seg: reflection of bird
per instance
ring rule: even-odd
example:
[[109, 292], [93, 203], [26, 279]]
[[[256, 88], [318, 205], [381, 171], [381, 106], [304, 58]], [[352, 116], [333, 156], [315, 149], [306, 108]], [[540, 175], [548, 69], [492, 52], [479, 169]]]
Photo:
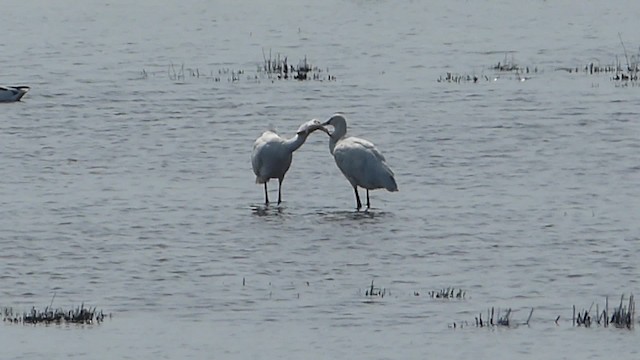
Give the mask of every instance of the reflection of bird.
[[277, 178], [279, 181], [278, 198], [278, 204], [281, 204], [281, 188], [284, 177], [291, 164], [293, 152], [303, 145], [309, 134], [318, 129], [327, 132], [327, 131], [316, 118], [300, 125], [295, 136], [290, 139], [284, 139], [272, 131], [266, 131], [255, 141], [251, 158], [253, 170], [256, 175], [256, 183], [263, 183], [265, 191], [265, 204], [269, 204], [267, 188], [267, 182], [272, 178]]
[[367, 208], [370, 208], [369, 194], [369, 190], [383, 188], [393, 192], [398, 190], [393, 171], [387, 165], [384, 157], [372, 143], [364, 139], [353, 137], [346, 137], [347, 127], [346, 120], [344, 116], [340, 114], [335, 114], [326, 122], [321, 125], [330, 125], [334, 127], [334, 131], [329, 134], [330, 138], [329, 146], [338, 167], [351, 184], [355, 191], [357, 210], [362, 207], [357, 188], [359, 186], [366, 189], [367, 203]]
[[19, 101], [31, 88], [27, 86], [0, 86], [0, 102], [12, 102]]

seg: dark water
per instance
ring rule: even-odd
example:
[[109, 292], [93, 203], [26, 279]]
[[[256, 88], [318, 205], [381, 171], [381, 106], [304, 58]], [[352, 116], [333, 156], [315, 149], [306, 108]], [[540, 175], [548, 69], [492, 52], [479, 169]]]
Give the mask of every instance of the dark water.
[[[638, 54], [636, 2], [586, 2], [582, 7], [568, 1], [465, 2], [358, 1], [336, 2], [124, 2], [21, 1], [4, 4], [0, 19], [11, 35], [0, 41], [0, 84], [29, 84], [33, 89], [22, 102], [0, 106], [0, 305], [25, 310], [50, 304], [68, 308], [84, 302], [114, 315], [102, 326], [0, 326], [0, 348], [11, 359], [70, 358], [192, 359], [215, 358], [428, 358], [445, 355], [452, 358], [638, 358], [636, 331], [571, 327], [572, 305], [580, 309], [638, 291], [639, 137], [639, 86], [620, 86], [607, 75], [569, 74], [556, 68], [626, 62], [618, 33], [622, 36], [629, 56]], [[255, 184], [249, 158], [254, 139], [271, 126], [290, 137], [299, 124], [313, 117], [325, 119], [338, 110], [348, 116], [350, 133], [375, 142], [396, 174], [399, 193], [371, 192], [372, 211], [355, 213], [353, 193], [329, 154], [327, 137], [318, 131], [297, 151], [284, 185], [284, 204], [264, 209], [262, 187]], [[269, 51], [288, 56], [292, 64], [305, 57], [337, 77], [337, 81], [272, 81], [254, 75]], [[531, 308], [535, 309], [529, 326], [493, 330], [473, 327], [474, 317], [492, 307], [513, 309], [512, 320], [524, 323]], [[531, 68], [525, 82], [515, 73], [496, 73], [489, 68], [505, 58]], [[437, 301], [426, 294], [449, 286], [468, 291], [464, 301]], [[481, 76], [478, 84], [436, 82], [448, 72]], [[171, 72], [183, 67], [201, 72], [201, 78], [171, 79]], [[371, 281], [386, 291], [384, 298], [364, 295]], [[235, 83], [223, 69], [246, 71]], [[466, 321], [471, 325], [460, 330], [449, 327]], [[274, 200], [277, 183], [270, 182]]]

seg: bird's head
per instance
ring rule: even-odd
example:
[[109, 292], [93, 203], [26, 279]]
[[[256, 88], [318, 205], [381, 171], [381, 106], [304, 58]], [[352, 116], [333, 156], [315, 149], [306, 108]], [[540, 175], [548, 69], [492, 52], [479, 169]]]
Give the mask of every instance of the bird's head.
[[327, 132], [330, 137], [336, 136], [336, 139], [340, 138], [346, 134], [347, 127], [345, 118], [343, 114], [336, 113], [325, 122], [321, 124], [324, 126], [331, 126], [335, 129], [331, 133]]
[[318, 119], [313, 119], [304, 123], [298, 128], [297, 133], [299, 135], [308, 135], [313, 132], [317, 130], [320, 130], [328, 134], [330, 133], [328, 131]]

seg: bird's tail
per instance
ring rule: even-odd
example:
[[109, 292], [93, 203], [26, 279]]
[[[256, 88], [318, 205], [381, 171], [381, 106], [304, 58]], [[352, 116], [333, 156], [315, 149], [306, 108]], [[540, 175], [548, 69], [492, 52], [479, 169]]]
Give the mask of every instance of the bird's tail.
[[393, 175], [390, 175], [387, 180], [385, 186], [386, 190], [391, 191], [389, 192], [394, 192], [398, 191], [398, 187], [394, 177]]
[[385, 189], [391, 192], [395, 192], [399, 190], [395, 179], [393, 171], [390, 169], [386, 163], [382, 163], [380, 168], [379, 178], [382, 179], [382, 184]]

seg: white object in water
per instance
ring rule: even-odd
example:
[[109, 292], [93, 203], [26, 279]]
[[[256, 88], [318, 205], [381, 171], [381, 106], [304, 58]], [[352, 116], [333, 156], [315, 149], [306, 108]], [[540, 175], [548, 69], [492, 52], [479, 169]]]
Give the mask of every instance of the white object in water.
[[359, 186], [366, 189], [367, 208], [370, 208], [369, 194], [369, 190], [384, 188], [392, 192], [399, 191], [392, 171], [388, 166], [384, 157], [372, 143], [364, 139], [346, 136], [347, 126], [345, 117], [341, 114], [335, 114], [327, 121], [321, 125], [330, 125], [334, 127], [334, 131], [329, 134], [330, 138], [329, 147], [337, 165], [343, 174], [351, 184], [354, 190], [356, 198], [356, 207], [358, 210], [362, 207], [357, 188]]
[[278, 199], [278, 204], [281, 204], [281, 188], [284, 177], [291, 164], [293, 152], [303, 145], [309, 134], [318, 129], [328, 133], [328, 132], [317, 119], [313, 119], [302, 124], [298, 129], [295, 136], [289, 139], [284, 139], [272, 131], [266, 131], [255, 141], [251, 157], [253, 170], [256, 176], [256, 183], [263, 183], [265, 194], [265, 205], [269, 204], [267, 188], [267, 182], [272, 178], [276, 178], [279, 180]]
[[31, 88], [27, 86], [0, 86], [0, 102], [12, 102], [19, 101]]

